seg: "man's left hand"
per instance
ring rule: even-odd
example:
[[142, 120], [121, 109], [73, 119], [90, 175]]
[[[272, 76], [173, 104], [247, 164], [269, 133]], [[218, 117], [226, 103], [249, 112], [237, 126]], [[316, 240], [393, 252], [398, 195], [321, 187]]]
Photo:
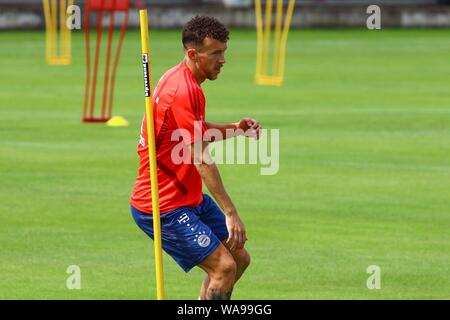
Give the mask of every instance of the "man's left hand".
[[242, 118], [237, 124], [237, 129], [240, 129], [244, 131], [244, 136], [251, 137], [256, 138], [254, 139], [259, 139], [261, 130], [262, 129], [258, 121], [254, 119], [248, 118]]

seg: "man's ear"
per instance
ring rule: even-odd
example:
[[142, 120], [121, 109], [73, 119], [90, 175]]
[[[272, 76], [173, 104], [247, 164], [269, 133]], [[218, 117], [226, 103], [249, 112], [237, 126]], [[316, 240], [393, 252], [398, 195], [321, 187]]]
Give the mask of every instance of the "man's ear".
[[197, 53], [196, 49], [192, 48], [188, 48], [190, 49], [187, 49], [187, 56], [188, 56], [190, 60], [195, 61], [197, 60]]

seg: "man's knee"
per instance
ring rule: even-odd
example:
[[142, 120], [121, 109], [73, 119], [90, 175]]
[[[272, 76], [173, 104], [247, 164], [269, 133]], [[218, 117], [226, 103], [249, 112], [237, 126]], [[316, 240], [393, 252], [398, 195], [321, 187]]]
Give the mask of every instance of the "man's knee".
[[220, 262], [216, 268], [215, 268], [210, 276], [214, 278], [222, 278], [233, 279], [236, 275], [237, 269], [237, 265], [231, 255], [227, 256], [223, 256]]
[[246, 251], [245, 250], [245, 255], [243, 260], [243, 264], [245, 267], [246, 268], [250, 265], [251, 261], [251, 257], [249, 253]]
[[238, 268], [239, 269], [243, 272], [249, 266], [251, 262], [251, 257], [249, 253], [244, 249], [239, 255], [237, 255], [235, 260]]

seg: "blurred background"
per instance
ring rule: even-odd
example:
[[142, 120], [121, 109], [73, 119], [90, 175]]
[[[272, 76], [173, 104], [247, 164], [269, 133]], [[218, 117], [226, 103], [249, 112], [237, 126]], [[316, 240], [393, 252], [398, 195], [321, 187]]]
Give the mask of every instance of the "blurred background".
[[[325, 28], [361, 27], [367, 18], [364, 10], [370, 5], [375, 4], [381, 6], [383, 11], [383, 27], [450, 27], [450, 0], [297, 0], [292, 23], [293, 28]], [[242, 27], [249, 28], [254, 26], [254, 18], [253, 1], [249, 0], [131, 0], [131, 7], [137, 8], [151, 5], [152, 9], [149, 13], [150, 26], [162, 28], [171, 28], [180, 27], [193, 14], [210, 14], [219, 18], [230, 27]], [[44, 29], [44, 21], [42, 13], [42, 0], [0, 0], [0, 29], [14, 29], [18, 28], [31, 29]], [[135, 9], [128, 22], [130, 27], [138, 27], [139, 23], [138, 13]], [[85, 0], [77, 0], [74, 3], [84, 8]]]

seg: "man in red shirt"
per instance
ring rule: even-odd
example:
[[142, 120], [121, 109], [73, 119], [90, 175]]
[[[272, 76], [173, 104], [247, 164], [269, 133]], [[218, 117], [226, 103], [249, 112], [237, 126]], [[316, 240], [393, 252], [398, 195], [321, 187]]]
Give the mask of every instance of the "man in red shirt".
[[[221, 125], [205, 121], [205, 98], [200, 85], [207, 79], [216, 80], [225, 62], [225, 54], [229, 32], [216, 18], [204, 16], [197, 16], [189, 21], [183, 29], [182, 40], [185, 51], [185, 55], [182, 62], [165, 73], [155, 89], [153, 97], [158, 182], [161, 217], [162, 243], [163, 249], [187, 272], [196, 265], [208, 273], [200, 289], [200, 299], [230, 299], [233, 287], [250, 263], [250, 256], [244, 246], [247, 239], [245, 228], [232, 201], [225, 190], [218, 169], [209, 156], [207, 149], [208, 142], [211, 138], [207, 131], [211, 129], [221, 133], [223, 139], [244, 132], [248, 136], [259, 137], [260, 125], [256, 120], [245, 118], [236, 123]], [[133, 217], [140, 228], [153, 239], [152, 205], [150, 184], [146, 121], [145, 116], [142, 122], [138, 152], [140, 159], [140, 166], [130, 203]], [[219, 205], [214, 202], [210, 196], [202, 193], [202, 180]]]

